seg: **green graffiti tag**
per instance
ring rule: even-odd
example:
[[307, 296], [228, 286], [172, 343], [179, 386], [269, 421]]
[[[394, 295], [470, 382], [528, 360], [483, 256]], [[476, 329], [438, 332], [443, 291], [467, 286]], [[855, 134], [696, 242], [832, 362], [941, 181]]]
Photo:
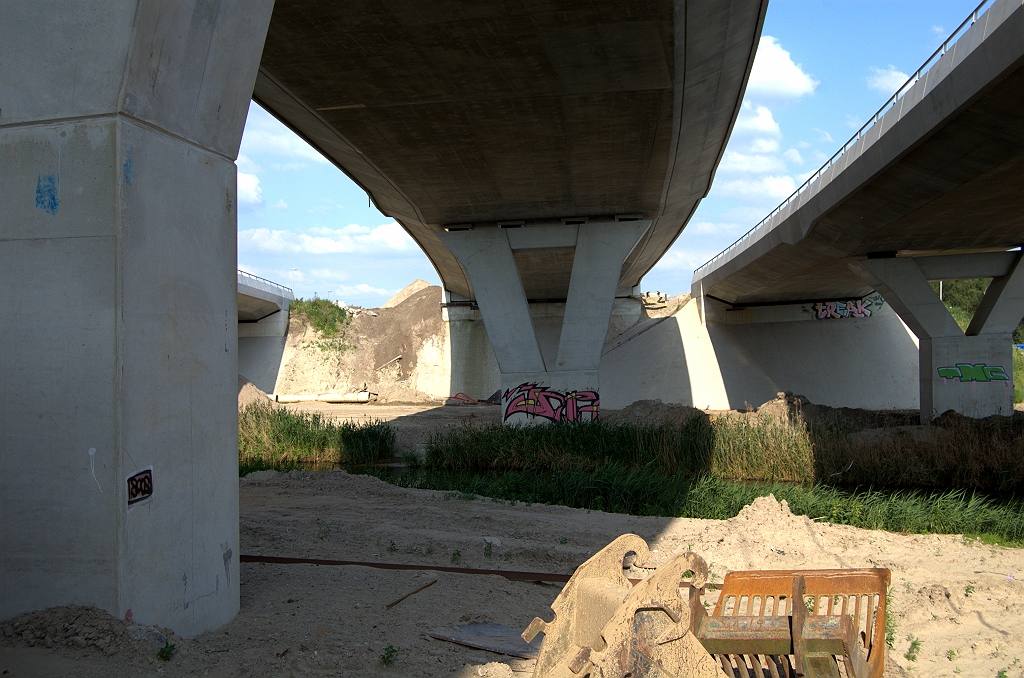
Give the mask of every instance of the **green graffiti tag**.
[[938, 376], [943, 379], [957, 379], [962, 382], [975, 382], [1008, 381], [1009, 377], [1003, 366], [989, 366], [983, 363], [979, 364], [959, 363], [955, 366], [937, 367]]

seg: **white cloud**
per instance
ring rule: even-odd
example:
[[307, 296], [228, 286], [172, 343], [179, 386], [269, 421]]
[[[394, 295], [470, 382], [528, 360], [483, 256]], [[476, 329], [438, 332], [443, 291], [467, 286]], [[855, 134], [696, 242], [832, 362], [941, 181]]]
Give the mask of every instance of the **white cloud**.
[[699, 221], [697, 222], [692, 222], [686, 226], [687, 230], [693, 233], [705, 235], [707, 234], [714, 235], [733, 234], [731, 233], [739, 234], [742, 230], [742, 226], [738, 224], [721, 222], [718, 223], [706, 221]]
[[758, 138], [751, 143], [749, 148], [750, 152], [759, 154], [774, 153], [778, 151], [780, 147], [778, 141], [773, 139], [768, 139]]
[[783, 153], [783, 158], [790, 162], [794, 164], [801, 165], [804, 163], [804, 160], [796, 148], [791, 148]]
[[659, 269], [669, 271], [682, 271], [691, 272], [715, 256], [721, 250], [717, 249], [686, 250], [673, 248], [669, 250], [657, 265]]
[[238, 170], [246, 173], [255, 174], [259, 173], [261, 171], [261, 167], [254, 162], [251, 158], [243, 154], [239, 154], [236, 163]]
[[762, 198], [774, 200], [780, 200], [789, 196], [797, 187], [796, 183], [792, 177], [787, 175], [778, 176], [768, 175], [757, 179], [745, 180], [736, 180], [724, 182], [717, 186], [719, 195], [727, 197], [754, 198]]
[[905, 84], [909, 77], [907, 74], [897, 69], [894, 65], [890, 64], [887, 68], [883, 69], [871, 66], [872, 74], [866, 77], [866, 81], [869, 88], [880, 92], [884, 94], [890, 95], [894, 93]]
[[785, 171], [785, 165], [778, 157], [769, 155], [748, 155], [727, 151], [724, 156], [719, 168], [720, 172], [767, 173], [778, 171]]
[[799, 64], [794, 63], [789, 52], [783, 49], [777, 39], [771, 36], [761, 36], [747, 87], [747, 93], [755, 97], [759, 95], [775, 98], [796, 98], [813, 93], [819, 83], [803, 70]]
[[398, 290], [389, 290], [372, 286], [364, 283], [354, 285], [345, 285], [337, 286], [337, 289], [332, 288], [331, 296], [336, 299], [340, 295], [371, 294], [389, 298], [398, 292]]
[[746, 101], [741, 105], [741, 110], [735, 125], [735, 132], [750, 132], [768, 134], [775, 136], [781, 135], [781, 131], [770, 110], [764, 106], [754, 106]]
[[238, 202], [240, 207], [249, 208], [254, 208], [263, 204], [263, 196], [259, 178], [257, 175], [239, 171], [237, 174], [237, 186]]
[[279, 199], [278, 202], [272, 206], [276, 209], [287, 209], [288, 205], [283, 199]]
[[252, 157], [260, 153], [319, 163], [327, 163], [326, 159], [306, 142], [276, 121], [267, 113], [257, 106], [251, 106], [241, 141], [241, 154]]
[[818, 128], [814, 128], [813, 132], [814, 131], [819, 134], [819, 141], [824, 142], [833, 142], [833, 138], [829, 132], [825, 130]]
[[315, 227], [302, 232], [287, 231], [262, 228], [241, 230], [238, 234], [239, 249], [284, 253], [329, 254], [349, 253], [376, 254], [391, 252], [412, 252], [418, 249], [415, 243], [399, 224], [393, 222], [372, 228], [354, 224], [338, 229]]
[[932, 25], [931, 28], [932, 33], [938, 36], [945, 35], [946, 31], [942, 26], [938, 25]]

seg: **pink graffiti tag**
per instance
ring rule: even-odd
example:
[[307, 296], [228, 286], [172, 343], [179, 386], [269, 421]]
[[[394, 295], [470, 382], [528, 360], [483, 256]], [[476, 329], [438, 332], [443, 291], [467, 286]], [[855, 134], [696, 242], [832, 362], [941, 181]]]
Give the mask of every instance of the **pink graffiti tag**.
[[514, 414], [522, 413], [554, 422], [573, 422], [599, 419], [599, 397], [597, 391], [574, 391], [567, 393], [561, 393], [533, 383], [524, 383], [513, 389], [506, 390], [503, 397], [505, 404], [504, 417], [505, 421]]
[[832, 318], [836, 319], [850, 317], [861, 318], [871, 316], [870, 303], [865, 304], [864, 300], [852, 300], [845, 302], [836, 302], [832, 301], [826, 302], [818, 302], [814, 304], [814, 309], [816, 318], [821, 319]]

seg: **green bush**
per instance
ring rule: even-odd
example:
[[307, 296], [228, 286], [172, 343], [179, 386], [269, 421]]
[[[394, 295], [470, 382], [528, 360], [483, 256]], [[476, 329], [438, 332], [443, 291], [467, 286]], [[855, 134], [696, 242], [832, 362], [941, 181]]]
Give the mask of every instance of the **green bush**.
[[349, 313], [343, 308], [337, 304], [328, 300], [318, 298], [308, 299], [298, 298], [291, 302], [289, 309], [291, 315], [304, 317], [311, 327], [317, 331], [322, 338], [330, 339], [341, 335], [351, 320]]

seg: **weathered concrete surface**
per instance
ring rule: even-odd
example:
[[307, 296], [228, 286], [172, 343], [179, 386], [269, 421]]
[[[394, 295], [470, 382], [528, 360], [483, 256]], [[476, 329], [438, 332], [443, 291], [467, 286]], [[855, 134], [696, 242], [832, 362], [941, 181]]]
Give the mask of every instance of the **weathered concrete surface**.
[[[675, 316], [643, 321], [647, 328], [637, 334], [623, 331], [632, 328], [639, 318], [629, 311], [640, 309], [637, 300], [617, 300], [599, 371], [601, 408], [618, 410], [638, 400], [655, 399], [707, 409], [741, 409], [773, 399], [778, 391], [791, 391], [808, 397], [812, 402], [831, 406], [873, 409], [913, 409], [918, 407], [918, 363], [916, 338], [884, 302], [879, 301], [871, 317], [817, 320], [810, 305], [763, 308], [753, 312], [725, 312], [725, 305], [709, 303], [709, 313], [728, 322], [701, 323], [696, 300], [688, 302]], [[459, 307], [446, 309], [452, 338], [452, 390], [461, 390], [480, 400], [497, 390], [501, 378], [478, 312]], [[541, 352], [554, 355], [558, 335], [541, 341]], [[535, 310], [532, 321], [540, 328], [544, 317]], [[460, 331], [474, 338], [473, 344], [457, 339]], [[472, 354], [472, 360], [455, 360], [461, 351]], [[559, 305], [551, 304], [548, 313], [560, 315]]]
[[[559, 224], [561, 218], [641, 214], [655, 223], [622, 268], [617, 287], [625, 295], [668, 249], [709, 187], [737, 112], [757, 44], [767, 3], [763, 0], [604, 0], [594, 3], [403, 2], [313, 7], [299, 0], [277, 1], [253, 98], [308, 140], [368, 191], [378, 208], [400, 221], [431, 259], [446, 289], [471, 300], [475, 296], [463, 270], [437, 237], [444, 225], [512, 220]], [[519, 258], [525, 281], [537, 270], [562, 282], [542, 298], [566, 299], [571, 259], [536, 250]]]
[[1020, 94], [1024, 89], [1024, 7], [1018, 0], [998, 0], [873, 127], [797, 199], [743, 242], [694, 275], [693, 296], [703, 293], [736, 304], [863, 297], [871, 291], [870, 285], [847, 268], [847, 264], [871, 253], [897, 252], [906, 257], [976, 249], [1004, 250], [1024, 243], [1024, 116]]
[[601, 363], [602, 407], [616, 410], [640, 399], [656, 399], [708, 409], [744, 409], [748, 403], [755, 406], [774, 398], [778, 391], [789, 391], [807, 396], [812, 402], [829, 406], [874, 409], [912, 409], [917, 407], [917, 348], [914, 337], [887, 306], [864, 319], [817, 320], [801, 306], [775, 308], [778, 313], [733, 324], [702, 324], [693, 300], [678, 313], [605, 355]]
[[[1013, 413], [1012, 336], [1024, 307], [1024, 266], [1017, 251], [1007, 263], [1005, 256], [983, 254], [943, 257], [940, 266], [930, 265], [929, 258], [899, 258], [875, 259], [851, 264], [851, 269], [882, 294], [918, 338], [920, 343], [919, 376], [921, 419], [926, 422], [951, 409], [966, 415], [979, 418], [997, 414], [1007, 416]], [[979, 272], [994, 278], [966, 332], [962, 331], [944, 304], [935, 294], [928, 281], [927, 272], [942, 267], [955, 279]], [[982, 269], [976, 264], [977, 259], [994, 264], [993, 268]]]
[[[652, 225], [650, 221], [636, 219], [625, 222], [609, 221], [575, 225], [491, 228], [442, 233], [442, 241], [455, 255], [470, 278], [501, 375], [502, 399], [506, 422], [576, 421], [578, 417], [595, 418], [599, 389], [599, 367], [615, 301], [615, 290], [623, 260]], [[568, 295], [558, 322], [542, 322], [540, 329], [534, 325], [530, 305], [517, 265], [517, 254], [551, 250], [553, 245], [573, 250]], [[557, 344], [557, 353], [541, 351], [541, 333], [547, 345]], [[549, 412], [548, 400], [564, 402], [565, 408]], [[523, 389], [541, 389], [525, 397]], [[525, 403], [522, 408], [509, 406], [512, 401]], [[577, 401], [583, 409], [575, 410]], [[534, 414], [533, 405], [540, 405]]]
[[[116, 615], [194, 635], [228, 622], [238, 610], [236, 391], [236, 156], [271, 6], [271, 2], [167, 3], [144, 0], [100, 8], [89, 4], [3, 2], [0, 8], [0, 205], [0, 285], [6, 291], [0, 304], [0, 611], [0, 620], [24, 611], [65, 604], [95, 605]], [[147, 468], [152, 470], [152, 497], [128, 507], [128, 477]]]

